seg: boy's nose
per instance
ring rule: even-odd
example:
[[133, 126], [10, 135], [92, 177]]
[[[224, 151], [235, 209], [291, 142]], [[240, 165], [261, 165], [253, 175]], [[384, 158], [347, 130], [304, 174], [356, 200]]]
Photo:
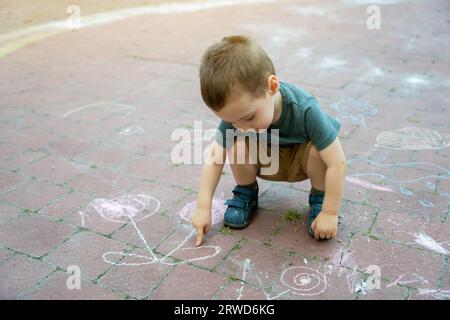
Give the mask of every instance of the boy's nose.
[[244, 133], [251, 132], [255, 132], [256, 130], [250, 127], [240, 127], [242, 128], [238, 128]]

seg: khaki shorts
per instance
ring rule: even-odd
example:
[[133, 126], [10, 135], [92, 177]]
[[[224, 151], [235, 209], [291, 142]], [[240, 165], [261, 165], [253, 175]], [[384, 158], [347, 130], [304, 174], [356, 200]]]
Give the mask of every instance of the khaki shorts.
[[[261, 168], [267, 168], [271, 166], [271, 163], [265, 164], [261, 164], [259, 157], [257, 157], [257, 176], [265, 180], [274, 181], [297, 182], [309, 179], [306, 173], [306, 166], [310, 148], [312, 144], [311, 140], [307, 142], [286, 147], [280, 146], [279, 149], [279, 165], [278, 172], [270, 175], [261, 175]], [[268, 158], [271, 156], [271, 149], [270, 145], [262, 144]], [[248, 149], [248, 139], [244, 139]]]

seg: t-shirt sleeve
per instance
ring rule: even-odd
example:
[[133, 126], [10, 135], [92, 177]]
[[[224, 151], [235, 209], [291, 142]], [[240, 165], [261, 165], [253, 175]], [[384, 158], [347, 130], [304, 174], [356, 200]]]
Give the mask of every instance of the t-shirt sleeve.
[[341, 125], [338, 121], [331, 117], [322, 110], [318, 102], [314, 97], [308, 100], [306, 109], [305, 113], [305, 117], [304, 121], [306, 130], [306, 135], [312, 142], [316, 147], [319, 152], [324, 149], [332, 143], [336, 138], [341, 127]]
[[[234, 139], [233, 133], [235, 129], [232, 125], [233, 124], [221, 120], [216, 132], [215, 139], [217, 143], [225, 148], [228, 148], [232, 146]], [[227, 130], [231, 130], [228, 136], [227, 138]]]

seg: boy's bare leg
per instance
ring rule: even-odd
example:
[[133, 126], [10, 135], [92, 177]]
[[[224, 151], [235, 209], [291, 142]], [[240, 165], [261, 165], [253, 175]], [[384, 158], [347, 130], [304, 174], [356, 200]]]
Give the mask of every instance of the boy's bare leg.
[[232, 148], [230, 148], [229, 153], [230, 164], [233, 175], [238, 185], [248, 185], [253, 183], [256, 181], [257, 171], [256, 161], [252, 159], [256, 159], [254, 155], [250, 156], [248, 146], [243, 139], [237, 139]]
[[306, 169], [306, 173], [311, 182], [312, 187], [320, 191], [324, 191], [325, 185], [326, 165], [321, 159], [317, 149], [314, 145], [311, 145], [307, 161]]

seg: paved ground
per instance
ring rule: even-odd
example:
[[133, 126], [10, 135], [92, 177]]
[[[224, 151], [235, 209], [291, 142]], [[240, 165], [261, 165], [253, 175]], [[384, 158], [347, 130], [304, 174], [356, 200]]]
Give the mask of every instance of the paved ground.
[[[136, 14], [108, 23], [70, 31], [47, 26], [28, 33], [0, 37], [0, 124], [0, 297], [4, 299], [409, 299], [448, 299], [450, 295], [448, 260], [450, 247], [449, 194], [450, 37], [449, 1], [379, 1], [381, 30], [369, 30], [366, 25], [368, 5], [378, 1], [318, 1], [258, 1], [228, 6], [217, 0], [212, 8], [204, 8], [207, 4], [167, 7], [164, 13]], [[219, 210], [216, 214], [216, 227], [206, 239], [205, 247], [194, 249], [190, 224], [179, 215], [196, 198], [201, 166], [171, 163], [171, 149], [179, 143], [170, 139], [176, 128], [184, 128], [193, 135], [194, 121], [203, 120], [203, 129], [215, 128], [219, 121], [201, 102], [197, 74], [200, 55], [209, 44], [228, 34], [243, 33], [256, 37], [273, 58], [281, 79], [297, 84], [316, 94], [324, 109], [343, 123], [340, 134], [349, 164], [338, 237], [330, 242], [316, 242], [307, 236], [304, 224], [309, 183], [271, 183], [260, 180], [260, 209], [249, 229], [232, 231], [221, 228]], [[228, 166], [216, 192], [217, 199], [230, 197], [234, 182]], [[288, 210], [297, 210], [300, 219], [289, 220]], [[77, 271], [81, 276], [81, 289], [68, 289], [76, 285]], [[119, 216], [124, 213], [133, 216], [132, 221]]]

